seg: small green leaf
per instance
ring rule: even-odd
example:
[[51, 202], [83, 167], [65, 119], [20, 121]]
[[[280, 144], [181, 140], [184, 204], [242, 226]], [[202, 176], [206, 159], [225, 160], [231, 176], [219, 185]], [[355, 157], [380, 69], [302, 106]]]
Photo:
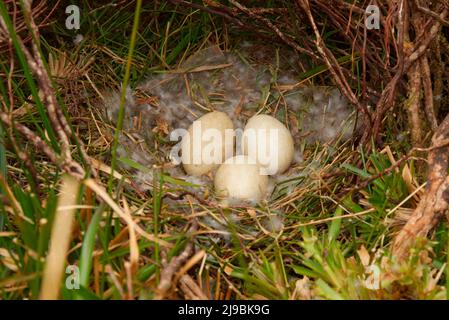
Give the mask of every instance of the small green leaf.
[[320, 292], [325, 298], [333, 300], [344, 300], [344, 297], [343, 297], [337, 292], [333, 289], [325, 282], [321, 279], [319, 279], [316, 281], [316, 285], [317, 285]]
[[147, 173], [151, 172], [151, 169], [129, 158], [123, 157], [121, 157], [117, 160], [133, 168], [143, 172]]
[[[328, 235], [328, 242], [330, 243], [334, 242], [337, 238], [340, 232], [341, 224], [341, 218], [336, 218], [338, 219], [333, 220], [330, 225]], [[343, 211], [343, 210], [339, 205], [336, 210], [334, 216], [335, 217], [339, 217], [342, 215]]]

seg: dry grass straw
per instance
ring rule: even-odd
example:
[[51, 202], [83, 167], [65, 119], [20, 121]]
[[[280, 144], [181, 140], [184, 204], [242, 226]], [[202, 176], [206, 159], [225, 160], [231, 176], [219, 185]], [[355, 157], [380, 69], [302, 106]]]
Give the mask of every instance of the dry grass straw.
[[60, 291], [60, 285], [64, 270], [67, 253], [69, 249], [72, 233], [73, 221], [74, 223], [75, 206], [77, 202], [77, 198], [80, 185], [79, 181], [69, 175], [65, 175], [62, 180], [61, 189], [61, 193], [59, 198], [58, 205], [51, 235], [50, 248], [47, 257], [46, 265], [44, 270], [43, 283], [41, 288], [40, 299], [45, 300], [53, 300], [57, 299]]

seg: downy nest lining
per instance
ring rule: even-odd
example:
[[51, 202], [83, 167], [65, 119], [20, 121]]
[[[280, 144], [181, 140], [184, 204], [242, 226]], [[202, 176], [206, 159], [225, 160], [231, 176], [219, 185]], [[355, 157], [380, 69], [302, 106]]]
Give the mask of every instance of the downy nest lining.
[[[292, 85], [298, 82], [295, 73], [291, 68], [273, 67], [275, 59], [274, 55], [263, 55], [263, 59], [273, 60], [264, 64], [251, 63], [251, 56], [245, 55], [245, 44], [241, 51], [224, 52], [215, 46], [199, 51], [181, 63], [177, 70], [169, 72], [152, 74], [148, 79], [137, 86], [134, 92], [128, 88], [126, 93], [124, 122], [118, 152], [119, 157], [128, 158], [148, 168], [155, 164], [167, 163], [172, 144], [158, 144], [158, 137], [168, 140], [170, 131], [181, 127], [186, 129], [198, 118], [211, 111], [220, 111], [226, 113], [232, 120], [235, 128], [243, 129], [248, 118], [259, 112], [262, 107], [268, 105], [279, 112], [278, 119], [288, 126], [295, 142], [295, 161], [300, 162], [302, 157], [298, 147], [304, 140], [308, 143], [325, 143], [348, 140], [352, 135], [355, 127], [356, 117], [353, 109], [336, 87], [308, 87], [296, 88]], [[202, 190], [210, 187], [211, 181], [209, 176], [193, 177], [185, 174], [180, 166], [169, 166], [165, 171], [172, 176], [199, 185]], [[120, 92], [112, 92], [104, 98], [104, 113], [108, 121], [115, 125], [118, 113], [120, 98]], [[153, 181], [152, 171], [144, 172], [127, 167], [135, 172], [134, 181], [143, 190], [149, 190]], [[295, 89], [280, 92], [279, 88], [287, 85]], [[284, 175], [271, 180], [271, 185], [281, 180]], [[191, 190], [198, 192], [198, 187]], [[288, 110], [287, 117], [284, 110]], [[155, 152], [155, 145], [159, 146]]]

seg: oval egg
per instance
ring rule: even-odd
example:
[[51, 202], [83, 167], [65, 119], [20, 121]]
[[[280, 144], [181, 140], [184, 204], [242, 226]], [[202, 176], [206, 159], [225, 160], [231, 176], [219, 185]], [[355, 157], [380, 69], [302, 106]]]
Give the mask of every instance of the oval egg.
[[255, 160], [243, 155], [239, 155], [228, 159], [220, 166], [215, 175], [214, 182], [215, 190], [218, 196], [222, 199], [221, 203], [226, 206], [244, 201], [253, 202], [257, 202], [265, 198], [268, 188], [268, 175], [261, 175], [261, 167], [257, 164]]
[[244, 129], [242, 136], [242, 153], [256, 159], [259, 164], [266, 170], [266, 174], [273, 175], [286, 171], [293, 161], [294, 155], [294, 144], [292, 136], [290, 132], [285, 125], [272, 116], [266, 115], [257, 115], [250, 118]]
[[206, 174], [216, 168], [228, 158], [233, 155], [234, 147], [234, 128], [232, 120], [223, 112], [214, 111], [204, 115], [192, 123], [188, 130], [186, 135], [182, 138], [181, 147], [181, 160], [183, 167], [187, 174], [194, 176], [198, 176]]

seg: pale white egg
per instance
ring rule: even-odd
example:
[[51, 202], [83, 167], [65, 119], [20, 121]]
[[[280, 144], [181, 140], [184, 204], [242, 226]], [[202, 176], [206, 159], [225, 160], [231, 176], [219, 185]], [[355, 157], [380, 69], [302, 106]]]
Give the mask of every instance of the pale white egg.
[[215, 111], [204, 115], [192, 123], [188, 130], [186, 135], [182, 138], [181, 145], [181, 160], [183, 167], [187, 174], [194, 176], [199, 176], [207, 173], [219, 166], [228, 158], [232, 156], [234, 152], [234, 128], [232, 120], [224, 113]]
[[256, 115], [249, 119], [242, 136], [242, 153], [256, 159], [259, 164], [266, 170], [266, 174], [273, 175], [281, 173], [287, 170], [293, 161], [294, 155], [294, 144], [292, 136], [290, 132], [285, 125], [272, 116], [266, 115]]
[[220, 166], [215, 175], [214, 182], [215, 190], [223, 205], [237, 204], [243, 202], [247, 202], [256, 203], [265, 198], [267, 194], [268, 184], [268, 176], [261, 174], [261, 167], [257, 164], [255, 160], [243, 155], [239, 155], [228, 159]]

